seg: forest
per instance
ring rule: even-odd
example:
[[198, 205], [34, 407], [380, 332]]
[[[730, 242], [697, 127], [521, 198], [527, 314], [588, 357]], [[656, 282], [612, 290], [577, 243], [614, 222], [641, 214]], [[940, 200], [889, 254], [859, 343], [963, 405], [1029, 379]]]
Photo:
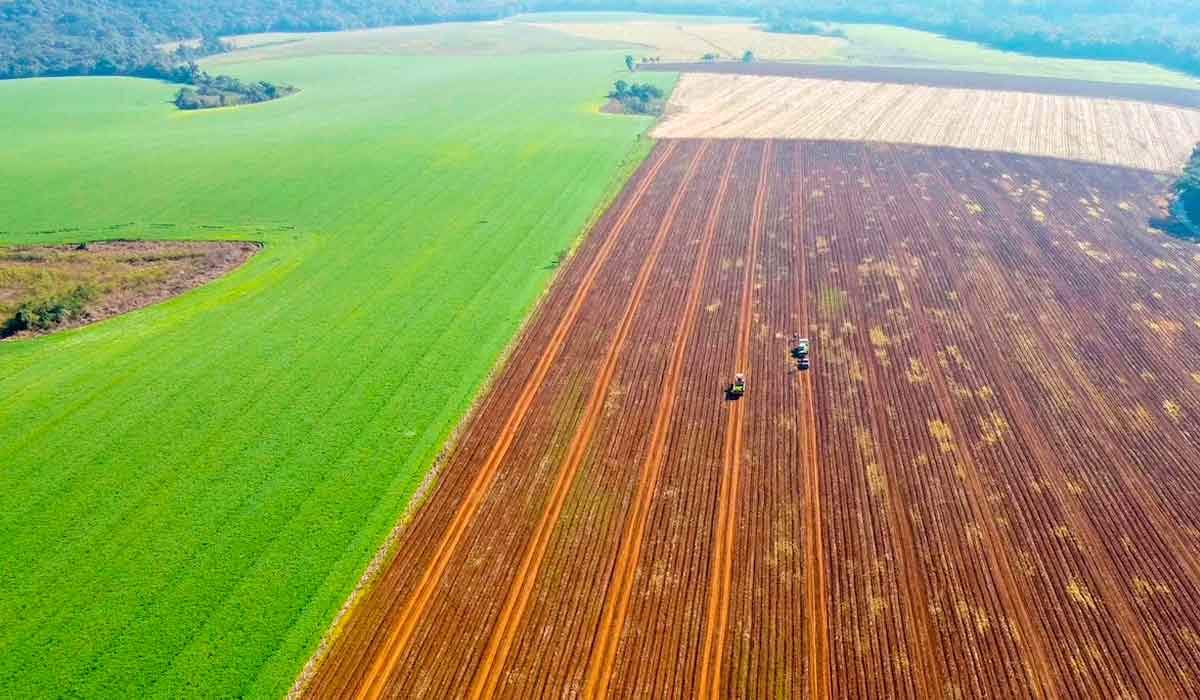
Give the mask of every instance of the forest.
[[961, 3], [950, 0], [877, 0], [865, 3], [859, 0], [807, 0], [802, 3], [786, 3], [764, 10], [760, 15], [769, 30], [816, 34], [814, 20], [886, 23], [940, 33], [951, 38], [971, 40], [996, 48], [1037, 55], [1057, 57], [1140, 61], [1200, 75], [1200, 15], [1193, 0], [1164, 0], [1152, 3], [1145, 0], [1115, 0], [1107, 3], [1094, 0], [969, 0]]
[[321, 31], [459, 20], [493, 19], [527, 11], [630, 10], [760, 17], [768, 29], [806, 33], [817, 31], [814, 20], [881, 22], [936, 32], [997, 47], [1039, 55], [1144, 61], [1200, 75], [1200, 16], [1191, 0], [1115, 0], [1109, 3], [1092, 0], [810, 0], [778, 4], [763, 0], [533, 0], [519, 3], [503, 0], [220, 0], [12, 0], [0, 3], [0, 78], [96, 74], [157, 75], [177, 61], [156, 46], [177, 39], [266, 31]]

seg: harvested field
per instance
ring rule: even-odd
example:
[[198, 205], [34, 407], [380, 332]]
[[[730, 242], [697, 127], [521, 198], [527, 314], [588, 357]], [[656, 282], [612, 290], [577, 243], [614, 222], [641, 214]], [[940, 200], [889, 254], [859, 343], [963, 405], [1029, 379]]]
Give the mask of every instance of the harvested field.
[[1169, 86], [1065, 79], [1061, 78], [918, 68], [810, 64], [755, 61], [748, 63], [738, 62], [703, 63], [702, 62], [643, 64], [638, 70], [733, 75], [753, 75], [938, 87], [971, 89], [1113, 99], [1127, 101], [1138, 101], [1200, 109], [1200, 90]]
[[[341, 628], [306, 691], [309, 696], [491, 697], [1181, 697], [1197, 693], [1200, 643], [1200, 437], [1191, 426], [1200, 411], [1200, 253], [1145, 228], [1160, 211], [1163, 184], [1149, 172], [993, 153], [829, 141], [681, 140], [661, 143], [568, 265], [449, 458], [440, 481], [400, 536], [395, 555]], [[799, 329], [813, 339], [813, 369], [799, 374], [788, 354], [788, 338]], [[723, 400], [723, 387], [737, 370], [746, 372], [750, 390], [740, 401]]]
[[666, 119], [653, 132], [658, 138], [792, 138], [867, 141], [943, 146], [1054, 157], [1165, 172], [1179, 172], [1200, 137], [1200, 111], [1140, 102], [1027, 93], [795, 78], [685, 73], [669, 100]]
[[772, 60], [812, 60], [829, 56], [846, 42], [842, 39], [827, 37], [765, 32], [752, 24], [743, 22], [727, 23], [650, 20], [625, 22], [531, 23], [527, 26], [560, 32], [575, 37], [596, 41], [618, 42], [639, 47], [640, 53], [672, 61], [695, 61], [710, 53], [725, 59], [740, 59], [745, 51], [750, 50], [756, 57]]
[[[256, 243], [221, 241], [165, 241], [132, 240], [94, 242], [83, 246], [77, 245], [0, 247], [0, 337], [23, 337], [85, 325], [173, 297], [225, 274], [243, 263], [261, 247]], [[14, 324], [19, 309], [46, 307], [69, 297], [76, 297], [82, 307], [48, 329], [18, 327]]]

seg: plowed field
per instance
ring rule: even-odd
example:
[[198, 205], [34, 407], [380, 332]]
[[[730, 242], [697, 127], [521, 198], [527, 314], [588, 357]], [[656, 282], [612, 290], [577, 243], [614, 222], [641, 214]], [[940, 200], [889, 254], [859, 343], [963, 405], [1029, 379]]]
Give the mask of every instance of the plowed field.
[[[410, 697], [1182, 697], [1200, 690], [1200, 474], [1200, 297], [1200, 254], [1147, 229], [1163, 187], [1154, 174], [1064, 161], [944, 149], [828, 142], [662, 141], [565, 269], [447, 461], [439, 483], [400, 535], [395, 555], [349, 615], [305, 691], [311, 696]], [[813, 338], [813, 368], [800, 374], [788, 356], [789, 337], [798, 329]], [[722, 391], [736, 370], [746, 372], [750, 391], [740, 401], [726, 401]]]

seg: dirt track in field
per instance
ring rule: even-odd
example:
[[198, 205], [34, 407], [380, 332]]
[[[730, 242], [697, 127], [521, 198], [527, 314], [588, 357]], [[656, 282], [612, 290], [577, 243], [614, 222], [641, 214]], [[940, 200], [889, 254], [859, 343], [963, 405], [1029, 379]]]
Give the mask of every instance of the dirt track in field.
[[[1200, 641], [1200, 434], [1191, 427], [1200, 413], [1200, 249], [1144, 230], [1164, 187], [1151, 173], [992, 153], [836, 142], [686, 141], [662, 142], [568, 265], [446, 464], [441, 481], [401, 535], [395, 556], [347, 619], [306, 691], [313, 697], [1122, 697], [1182, 697], [1199, 691]], [[788, 340], [797, 329], [813, 338], [813, 369], [800, 374], [788, 355]], [[750, 390], [740, 401], [725, 401], [722, 391], [736, 370], [745, 372]]]

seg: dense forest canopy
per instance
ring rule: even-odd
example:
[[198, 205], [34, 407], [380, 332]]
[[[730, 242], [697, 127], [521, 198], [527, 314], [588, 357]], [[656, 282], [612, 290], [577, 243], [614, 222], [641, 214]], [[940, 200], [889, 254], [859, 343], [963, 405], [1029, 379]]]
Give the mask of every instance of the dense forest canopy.
[[1193, 0], [851, 0], [527, 0], [512, 2], [507, 0], [0, 0], [0, 77], [81, 74], [157, 74], [151, 67], [167, 61], [156, 45], [174, 39], [266, 31], [317, 31], [457, 20], [490, 19], [533, 10], [627, 10], [739, 15], [762, 18], [768, 26], [780, 31], [811, 31], [811, 20], [873, 21], [930, 30], [999, 47], [1046, 55], [1139, 60], [1200, 74], [1200, 4]]
[[952, 38], [967, 39], [1000, 48], [1047, 56], [1143, 61], [1200, 75], [1200, 4], [1192, 0], [1111, 0], [917, 0], [810, 0], [803, 2], [784, 2], [764, 8], [762, 15], [768, 27], [787, 32], [789, 23], [810, 19], [879, 22], [939, 32]]

